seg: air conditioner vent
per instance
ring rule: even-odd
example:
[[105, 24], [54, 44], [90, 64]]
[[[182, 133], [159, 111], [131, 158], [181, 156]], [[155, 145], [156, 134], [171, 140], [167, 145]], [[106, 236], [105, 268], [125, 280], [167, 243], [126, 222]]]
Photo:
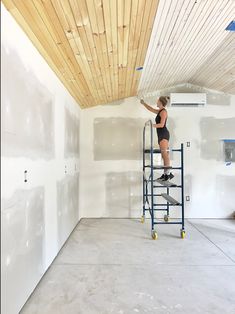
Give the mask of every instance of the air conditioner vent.
[[171, 93], [170, 96], [171, 106], [184, 107], [195, 107], [202, 106], [206, 105], [206, 93]]

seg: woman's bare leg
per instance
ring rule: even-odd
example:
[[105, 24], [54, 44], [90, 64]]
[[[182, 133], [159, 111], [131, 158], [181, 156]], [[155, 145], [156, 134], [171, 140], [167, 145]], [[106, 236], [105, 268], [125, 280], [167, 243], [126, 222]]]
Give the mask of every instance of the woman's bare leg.
[[162, 140], [161, 140], [159, 144], [164, 164], [165, 167], [170, 167], [170, 162], [169, 153], [168, 149], [169, 151], [169, 144], [168, 140], [164, 139]]

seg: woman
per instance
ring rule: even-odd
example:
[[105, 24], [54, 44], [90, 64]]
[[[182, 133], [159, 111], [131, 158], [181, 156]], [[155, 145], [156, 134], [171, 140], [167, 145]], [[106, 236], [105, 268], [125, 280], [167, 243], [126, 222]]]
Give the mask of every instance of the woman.
[[142, 98], [140, 102], [145, 106], [145, 108], [154, 113], [158, 115], [156, 116], [155, 120], [156, 124], [153, 124], [153, 127], [156, 128], [158, 137], [158, 143], [160, 147], [161, 154], [164, 162], [164, 168], [165, 166], [164, 172], [160, 178], [157, 178], [163, 181], [166, 181], [171, 179], [175, 176], [169, 171], [170, 166], [169, 149], [169, 142], [170, 134], [166, 126], [167, 118], [167, 111], [165, 108], [168, 102], [169, 98], [170, 97], [165, 97], [161, 96], [157, 101], [157, 105], [158, 109], [155, 109], [145, 103], [143, 99]]

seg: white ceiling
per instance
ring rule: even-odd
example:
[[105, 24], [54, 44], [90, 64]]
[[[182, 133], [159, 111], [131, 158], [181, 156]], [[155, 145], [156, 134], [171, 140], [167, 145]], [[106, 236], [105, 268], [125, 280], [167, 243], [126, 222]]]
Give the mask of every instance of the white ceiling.
[[235, 34], [224, 30], [234, 18], [235, 14], [235, 0], [160, 0], [158, 9], [153, 28], [141, 78], [138, 89], [138, 94], [142, 95], [171, 86], [187, 82], [229, 93], [235, 93]]

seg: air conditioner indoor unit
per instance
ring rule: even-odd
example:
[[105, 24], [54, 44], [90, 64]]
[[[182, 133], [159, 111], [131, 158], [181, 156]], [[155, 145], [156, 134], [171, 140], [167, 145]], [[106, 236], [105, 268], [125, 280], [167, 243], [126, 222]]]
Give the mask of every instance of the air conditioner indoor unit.
[[171, 106], [202, 106], [206, 105], [206, 93], [171, 93], [170, 96], [170, 100]]

